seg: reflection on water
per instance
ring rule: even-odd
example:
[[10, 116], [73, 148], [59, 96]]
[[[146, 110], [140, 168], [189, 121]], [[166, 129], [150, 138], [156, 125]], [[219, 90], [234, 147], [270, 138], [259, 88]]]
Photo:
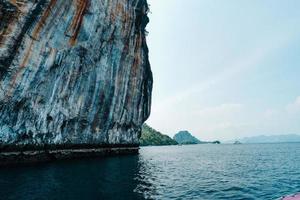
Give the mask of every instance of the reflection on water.
[[0, 199], [24, 200], [62, 199], [66, 200], [87, 199], [209, 199], [265, 199], [275, 199], [280, 196], [300, 191], [300, 144], [271, 144], [249, 145], [202, 145], [142, 148], [139, 155], [135, 155], [75, 161], [66, 161], [29, 166], [4, 168], [0, 168]]
[[131, 156], [123, 156], [93, 160], [67, 161], [52, 163], [39, 164], [34, 166], [18, 167], [7, 169], [0, 169], [0, 199], [10, 199], [17, 200], [22, 199], [27, 200], [35, 199], [40, 200], [47, 199], [70, 199], [74, 200], [79, 199], [142, 199], [143, 195], [137, 192], [133, 192], [139, 184], [139, 166], [140, 166], [137, 155]]

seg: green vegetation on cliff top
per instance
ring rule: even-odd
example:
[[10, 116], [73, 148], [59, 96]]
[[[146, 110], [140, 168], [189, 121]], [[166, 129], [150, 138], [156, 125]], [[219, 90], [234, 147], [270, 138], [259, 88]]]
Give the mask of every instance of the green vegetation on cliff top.
[[140, 145], [143, 146], [154, 146], [171, 145], [177, 145], [178, 143], [174, 140], [168, 136], [161, 133], [152, 128], [146, 124], [145, 123], [142, 127], [142, 134], [140, 140]]

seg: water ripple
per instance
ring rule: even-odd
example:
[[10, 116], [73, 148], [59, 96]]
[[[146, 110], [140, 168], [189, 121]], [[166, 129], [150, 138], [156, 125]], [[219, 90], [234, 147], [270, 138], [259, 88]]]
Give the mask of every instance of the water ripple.
[[125, 156], [87, 160], [60, 162], [35, 165], [24, 167], [0, 168], [0, 199], [11, 200], [23, 199], [28, 200], [34, 199], [41, 200], [76, 200], [85, 199], [89, 200], [108, 199], [182, 199], [217, 200], [221, 199], [240, 200], [269, 200], [276, 199], [282, 196], [300, 192], [300, 144], [270, 144], [248, 145], [202, 145], [159, 147], [151, 147], [141, 148], [140, 155]]
[[[300, 144], [268, 144], [246, 145], [205, 145], [166, 147], [148, 147], [141, 150], [139, 162], [147, 168], [147, 175], [139, 180], [140, 186], [151, 179], [151, 183], [155, 188], [156, 193], [147, 197], [153, 199], [258, 199], [276, 199], [286, 194], [295, 193], [300, 191], [300, 156]], [[144, 174], [146, 169], [141, 169], [139, 173]], [[136, 190], [142, 193], [142, 190]]]

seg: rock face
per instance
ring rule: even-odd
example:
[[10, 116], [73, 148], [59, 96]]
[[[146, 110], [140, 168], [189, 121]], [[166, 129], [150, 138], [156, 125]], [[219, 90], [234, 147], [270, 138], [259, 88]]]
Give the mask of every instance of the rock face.
[[149, 20], [147, 16], [148, 6], [146, 0], [0, 0], [0, 143], [1, 151], [32, 149], [63, 148], [87, 146], [138, 146], [141, 126], [150, 114], [152, 83], [152, 74], [148, 58], [148, 49], [146, 43], [145, 28]]

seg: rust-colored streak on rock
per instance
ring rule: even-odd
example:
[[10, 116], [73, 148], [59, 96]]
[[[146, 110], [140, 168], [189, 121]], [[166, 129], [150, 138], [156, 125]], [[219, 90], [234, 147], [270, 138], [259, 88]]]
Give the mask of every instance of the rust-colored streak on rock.
[[[5, 41], [6, 37], [10, 35], [11, 31], [12, 28], [15, 23], [14, 21], [10, 21], [15, 17], [12, 15], [10, 15], [6, 17], [7, 19], [8, 27], [4, 29], [0, 30], [0, 48], [4, 43], [5, 45]], [[2, 21], [3, 19], [0, 18]]]
[[123, 3], [118, 2], [116, 8], [116, 14], [121, 13], [122, 13], [123, 16], [124, 12], [124, 7]]
[[17, 4], [17, 0], [10, 0], [10, 3], [16, 6]]
[[71, 37], [69, 41], [69, 42], [71, 46], [75, 45], [77, 37], [79, 33], [79, 29], [80, 30], [83, 18], [83, 17], [88, 6], [88, 0], [76, 0], [76, 10], [70, 27], [72, 32]]
[[20, 68], [24, 68], [26, 65], [29, 59], [32, 49], [33, 44], [33, 40], [31, 40], [30, 43], [29, 47], [25, 54], [24, 58], [21, 64], [20, 63]]
[[25, 8], [28, 2], [25, 0], [9, 0], [9, 3], [17, 8], [18, 12], [24, 13], [24, 12], [23, 8]]
[[10, 0], [9, 2], [13, 5], [19, 9], [18, 2], [17, 0]]
[[[16, 84], [16, 81], [20, 73], [26, 66], [30, 58], [31, 52], [32, 54], [32, 49], [34, 42], [34, 40], [31, 40], [29, 46], [24, 55], [24, 57], [20, 65], [20, 67], [16, 72], [12, 78], [9, 89], [7, 95], [7, 97], [10, 97], [12, 94]], [[41, 30], [44, 26], [49, 15], [50, 15], [51, 9], [55, 4], [57, 0], [51, 0], [48, 6], [44, 12], [42, 16], [40, 21], [37, 24], [32, 34], [32, 36], [36, 41], [38, 38], [39, 34]], [[17, 6], [18, 1], [11, 0], [11, 3], [15, 5], [16, 4]]]
[[112, 11], [111, 18], [112, 22], [113, 22], [117, 19], [121, 20], [122, 22], [122, 33], [125, 38], [127, 34], [129, 34], [130, 29], [127, 22], [130, 20], [131, 16], [131, 12], [127, 10], [126, 11], [126, 7], [123, 2], [118, 2], [114, 11], [113, 13]]
[[139, 35], [136, 40], [135, 53], [134, 60], [132, 68], [132, 73], [133, 77], [136, 77], [139, 66], [140, 68], [141, 58], [141, 54], [140, 50], [142, 45], [142, 35]]
[[19, 76], [19, 75], [22, 70], [26, 65], [30, 57], [31, 51], [32, 53], [33, 40], [31, 40], [30, 43], [29, 47], [24, 56], [24, 58], [21, 63], [20, 66], [20, 67], [13, 76], [11, 80], [9, 89], [7, 93], [7, 96], [6, 97], [8, 98], [12, 96], [14, 88], [15, 88], [16, 81]]
[[[6, 41], [5, 40], [11, 35], [13, 28], [17, 22], [19, 18], [20, 12], [16, 9], [13, 13], [12, 11], [8, 12], [1, 10], [1, 4], [0, 6], [0, 47], [5, 44]], [[14, 2], [9, 2], [17, 8], [15, 4], [12, 3]]]
[[[29, 46], [24, 55], [24, 57], [20, 65], [20, 67], [15, 74], [12, 79], [10, 85], [10, 89], [7, 95], [9, 98], [13, 92], [13, 90], [15, 87], [16, 81], [19, 75], [23, 68], [25, 68], [30, 58], [31, 52], [32, 54], [32, 49], [34, 42], [34, 40], [31, 40]], [[41, 19], [37, 24], [33, 32], [32, 36], [34, 39], [38, 39], [39, 34], [41, 30], [46, 22], [47, 19], [50, 14], [51, 10], [55, 4], [57, 0], [51, 0], [48, 6], [42, 16]]]
[[[34, 43], [34, 40], [31, 40], [28, 48], [25, 52], [24, 57], [20, 65], [20, 67], [16, 72], [13, 77], [10, 83], [10, 88], [8, 91], [7, 96], [8, 97], [12, 96], [13, 91], [15, 87], [16, 81], [19, 76], [20, 73], [25, 67], [29, 60], [32, 52], [32, 48]], [[40, 21], [37, 24], [33, 32], [32, 36], [34, 39], [38, 39], [39, 34], [44, 25], [45, 24], [48, 17], [50, 15], [51, 9], [55, 4], [57, 0], [51, 0], [47, 8], [43, 14]], [[13, 3], [18, 3], [15, 1], [13, 1]]]
[[32, 37], [37, 40], [39, 36], [39, 34], [41, 30], [44, 26], [46, 22], [46, 21], [49, 16], [51, 12], [51, 10], [54, 6], [57, 1], [58, 0], [51, 0], [47, 8], [44, 12], [42, 16], [40, 21], [37, 24], [33, 32]]
[[117, 2], [115, 9], [113, 10], [110, 17], [112, 22], [113, 24], [118, 16], [123, 16], [125, 11], [124, 12], [124, 7], [123, 3]]
[[[131, 68], [131, 72], [130, 72], [132, 77], [137, 77], [137, 76], [141, 61], [142, 61], [141, 58], [140, 50], [142, 45], [142, 35], [140, 35], [136, 37], [136, 39], [135, 50], [133, 63]], [[133, 78], [130, 83], [134, 87], [130, 87], [133, 88], [132, 94], [133, 93], [135, 96], [134, 89], [134, 88], [136, 88], [137, 79]], [[126, 98], [126, 103], [131, 102], [132, 98], [130, 95], [127, 95]]]

